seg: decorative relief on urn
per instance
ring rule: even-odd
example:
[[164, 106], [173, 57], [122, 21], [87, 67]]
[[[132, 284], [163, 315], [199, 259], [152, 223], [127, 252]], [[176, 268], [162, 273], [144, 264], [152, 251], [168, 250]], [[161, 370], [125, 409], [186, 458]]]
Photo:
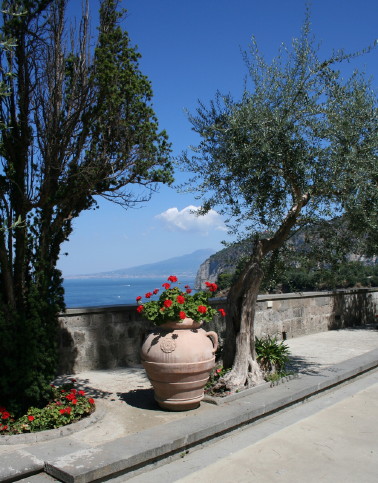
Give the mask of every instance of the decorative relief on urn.
[[176, 344], [174, 340], [164, 338], [160, 343], [160, 347], [162, 351], [166, 353], [170, 353], [174, 351], [176, 348]]

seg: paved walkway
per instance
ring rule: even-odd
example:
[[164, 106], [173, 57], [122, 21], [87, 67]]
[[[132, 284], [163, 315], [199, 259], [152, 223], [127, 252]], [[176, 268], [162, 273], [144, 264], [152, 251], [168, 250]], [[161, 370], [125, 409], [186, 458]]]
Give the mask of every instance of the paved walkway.
[[111, 483], [171, 483], [175, 482], [186, 483], [251, 483], [377, 483], [378, 467], [378, 369], [347, 384], [327, 392], [305, 404], [297, 405], [285, 411], [279, 411], [270, 417], [228, 435], [197, 450], [191, 450], [180, 458], [132, 478], [125, 476], [113, 479]]
[[[74, 375], [78, 385], [97, 401], [97, 411], [89, 418], [69, 427], [42, 433], [14, 436], [10, 438], [0, 437], [0, 481], [8, 481], [25, 476], [24, 481], [37, 482], [48, 481], [87, 482], [107, 477], [121, 471], [127, 471], [161, 458], [172, 452], [178, 453], [183, 449], [246, 423], [294, 402], [299, 401], [341, 381], [378, 365], [378, 330], [373, 328], [333, 331], [287, 340], [292, 353], [292, 367], [299, 371], [301, 376], [272, 388], [268, 385], [241, 393], [235, 398], [224, 398], [219, 405], [204, 403], [196, 410], [174, 413], [160, 410], [153, 399], [153, 391], [141, 368], [132, 368], [109, 371], [92, 371]], [[44, 467], [53, 478], [42, 472]], [[38, 476], [27, 476], [39, 472]]]

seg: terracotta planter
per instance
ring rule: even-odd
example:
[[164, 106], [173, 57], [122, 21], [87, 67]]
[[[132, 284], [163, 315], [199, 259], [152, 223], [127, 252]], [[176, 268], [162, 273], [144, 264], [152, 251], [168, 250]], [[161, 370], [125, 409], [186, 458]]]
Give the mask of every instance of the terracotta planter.
[[155, 393], [155, 399], [162, 408], [177, 411], [193, 409], [198, 407], [204, 396], [204, 387], [215, 364], [215, 355], [218, 345], [218, 338], [215, 332], [207, 332], [200, 328], [202, 323], [197, 323], [190, 319], [185, 319], [181, 322], [170, 322], [153, 329], [144, 342], [141, 351], [142, 362]]

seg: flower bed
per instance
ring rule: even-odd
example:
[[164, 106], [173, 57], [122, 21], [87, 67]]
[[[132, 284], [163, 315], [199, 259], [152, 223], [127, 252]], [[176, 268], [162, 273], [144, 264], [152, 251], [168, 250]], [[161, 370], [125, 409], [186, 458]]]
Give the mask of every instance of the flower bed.
[[51, 400], [45, 407], [41, 408], [32, 407], [28, 409], [27, 413], [16, 419], [11, 412], [7, 411], [5, 407], [0, 407], [0, 435], [10, 435], [35, 432], [57, 428], [76, 422], [92, 414], [95, 409], [95, 403], [94, 399], [86, 397], [85, 392], [74, 388], [74, 378], [71, 382], [58, 387], [51, 385]]

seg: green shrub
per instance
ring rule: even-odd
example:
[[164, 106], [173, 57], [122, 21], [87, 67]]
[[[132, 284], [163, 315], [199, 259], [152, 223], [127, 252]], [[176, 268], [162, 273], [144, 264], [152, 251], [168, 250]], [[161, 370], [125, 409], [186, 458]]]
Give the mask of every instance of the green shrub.
[[256, 359], [265, 375], [273, 373], [277, 373], [283, 376], [286, 375], [285, 368], [289, 358], [290, 351], [288, 346], [282, 341], [279, 343], [275, 337], [268, 336], [260, 339], [256, 337], [255, 341]]

